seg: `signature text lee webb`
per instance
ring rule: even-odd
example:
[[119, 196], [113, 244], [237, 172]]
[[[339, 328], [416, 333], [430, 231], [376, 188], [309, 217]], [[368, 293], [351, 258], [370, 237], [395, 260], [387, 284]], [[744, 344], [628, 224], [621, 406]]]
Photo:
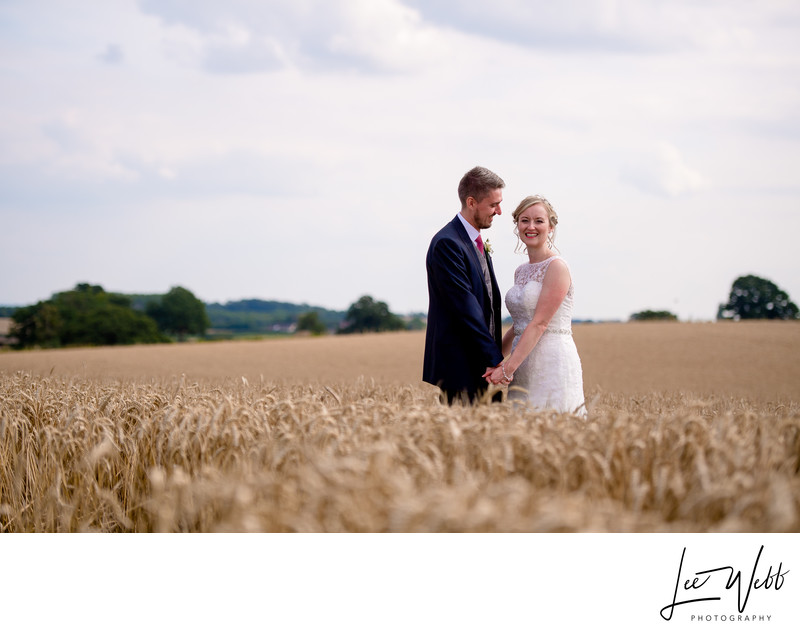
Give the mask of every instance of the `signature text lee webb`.
[[[758, 552], [749, 575], [749, 580], [745, 586], [742, 571], [728, 565], [684, 574], [683, 566], [686, 555], [686, 547], [682, 551], [672, 602], [661, 609], [661, 616], [666, 620], [672, 619], [675, 608], [706, 601], [721, 601], [723, 593], [735, 588], [737, 599], [737, 609], [740, 614], [744, 613], [752, 590], [780, 590], [783, 586], [788, 569], [784, 570], [780, 561], [776, 570], [772, 564], [766, 570], [758, 567], [764, 548], [763, 544]], [[688, 595], [689, 598], [678, 600]]]

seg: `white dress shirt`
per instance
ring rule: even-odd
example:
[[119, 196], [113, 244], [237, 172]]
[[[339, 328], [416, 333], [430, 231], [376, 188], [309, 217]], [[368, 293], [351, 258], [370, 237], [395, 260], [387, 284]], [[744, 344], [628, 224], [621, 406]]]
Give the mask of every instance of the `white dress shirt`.
[[476, 239], [480, 236], [480, 231], [473, 226], [465, 219], [463, 215], [459, 211], [458, 216], [467, 231], [468, 235], [473, 243], [477, 246], [475, 243]]

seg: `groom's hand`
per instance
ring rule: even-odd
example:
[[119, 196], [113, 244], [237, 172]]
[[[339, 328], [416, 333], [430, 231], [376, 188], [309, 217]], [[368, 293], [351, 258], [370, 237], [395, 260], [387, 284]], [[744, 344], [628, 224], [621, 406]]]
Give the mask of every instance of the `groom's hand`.
[[489, 384], [498, 385], [504, 383], [510, 383], [510, 379], [506, 380], [503, 370], [501, 366], [502, 362], [495, 367], [489, 367], [486, 371], [483, 376]]

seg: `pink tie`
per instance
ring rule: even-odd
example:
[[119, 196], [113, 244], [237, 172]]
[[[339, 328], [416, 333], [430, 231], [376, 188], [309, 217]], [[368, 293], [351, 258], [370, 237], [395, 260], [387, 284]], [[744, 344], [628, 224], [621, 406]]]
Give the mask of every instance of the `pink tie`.
[[480, 252], [482, 255], [484, 252], [484, 246], [483, 241], [480, 234], [479, 235], [476, 240], [477, 245]]

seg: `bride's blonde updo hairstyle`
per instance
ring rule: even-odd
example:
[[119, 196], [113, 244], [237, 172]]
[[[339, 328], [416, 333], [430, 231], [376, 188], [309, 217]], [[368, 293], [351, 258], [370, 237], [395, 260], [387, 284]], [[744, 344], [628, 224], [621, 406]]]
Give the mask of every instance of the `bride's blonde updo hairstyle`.
[[514, 231], [519, 238], [518, 223], [519, 216], [527, 209], [533, 205], [539, 203], [545, 208], [549, 221], [550, 225], [553, 229], [552, 235], [548, 239], [550, 247], [554, 247], [553, 242], [555, 238], [556, 231], [556, 227], [558, 223], [558, 215], [548, 200], [540, 195], [531, 195], [524, 198], [519, 204], [512, 214], [512, 218], [515, 226]]

